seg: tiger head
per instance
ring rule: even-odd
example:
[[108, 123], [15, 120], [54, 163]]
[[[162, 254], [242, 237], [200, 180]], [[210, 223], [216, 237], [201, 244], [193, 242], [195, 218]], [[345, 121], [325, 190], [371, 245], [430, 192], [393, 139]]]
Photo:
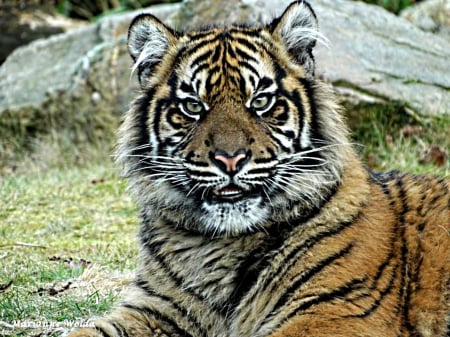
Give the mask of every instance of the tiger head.
[[329, 89], [314, 78], [313, 48], [321, 36], [318, 32], [315, 14], [305, 1], [295, 1], [280, 16], [264, 26], [249, 26], [211, 27], [189, 32], [178, 32], [168, 27], [152, 15], [142, 14], [134, 19], [129, 29], [128, 46], [141, 87], [141, 92], [126, 115], [120, 131], [118, 161], [122, 163], [145, 213], [153, 217], [164, 217], [168, 222], [203, 234], [222, 235], [239, 235], [268, 227], [275, 222], [286, 221], [293, 217], [307, 217], [318, 209], [333, 193], [339, 185], [345, 159], [347, 132]]

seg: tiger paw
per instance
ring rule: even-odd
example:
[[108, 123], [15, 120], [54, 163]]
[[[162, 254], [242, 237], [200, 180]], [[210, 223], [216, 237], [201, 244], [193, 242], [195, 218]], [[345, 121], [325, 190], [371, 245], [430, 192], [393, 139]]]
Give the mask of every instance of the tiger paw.
[[67, 337], [103, 337], [103, 334], [95, 329], [91, 328], [80, 328], [70, 333]]

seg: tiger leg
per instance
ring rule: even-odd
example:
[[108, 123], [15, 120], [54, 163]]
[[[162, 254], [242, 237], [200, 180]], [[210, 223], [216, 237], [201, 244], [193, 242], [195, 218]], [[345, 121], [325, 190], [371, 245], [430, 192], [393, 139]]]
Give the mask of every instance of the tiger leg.
[[[207, 334], [204, 328], [198, 324], [197, 320], [189, 316], [189, 312], [184, 310], [177, 304], [180, 299], [174, 299], [166, 295], [154, 292], [142, 285], [136, 285], [143, 282], [134, 281], [127, 289], [124, 293], [121, 302], [111, 313], [100, 319], [94, 322], [94, 327], [85, 329], [80, 329], [73, 332], [68, 337], [167, 337], [183, 336], [188, 337], [201, 335], [206, 336]], [[176, 290], [174, 289], [171, 295], [176, 295]], [[159, 288], [163, 288], [163, 284], [158, 284]]]
[[82, 328], [70, 333], [68, 337], [105, 337], [134, 336], [139, 337], [143, 336], [152, 337], [164, 337], [168, 336], [162, 329], [159, 323], [151, 317], [131, 309], [123, 307], [119, 307], [110, 315], [95, 322], [95, 326], [91, 328]]
[[316, 318], [312, 319], [307, 315], [302, 315], [294, 318], [287, 322], [278, 330], [267, 337], [351, 337], [388, 337], [409, 336], [409, 334], [405, 334], [398, 326], [397, 322], [390, 323], [383, 319], [378, 320], [370, 319], [360, 319], [362, 318], [352, 319], [347, 318], [339, 319]]

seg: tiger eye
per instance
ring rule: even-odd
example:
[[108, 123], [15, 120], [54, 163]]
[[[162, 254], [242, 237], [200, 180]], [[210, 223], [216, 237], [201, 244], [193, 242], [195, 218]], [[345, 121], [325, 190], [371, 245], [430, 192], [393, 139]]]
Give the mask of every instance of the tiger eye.
[[267, 95], [263, 95], [259, 96], [252, 100], [251, 107], [258, 110], [263, 109], [269, 104], [270, 100], [269, 96]]
[[189, 112], [195, 114], [201, 113], [203, 110], [203, 106], [201, 103], [194, 101], [188, 101], [184, 103], [184, 106], [187, 112]]

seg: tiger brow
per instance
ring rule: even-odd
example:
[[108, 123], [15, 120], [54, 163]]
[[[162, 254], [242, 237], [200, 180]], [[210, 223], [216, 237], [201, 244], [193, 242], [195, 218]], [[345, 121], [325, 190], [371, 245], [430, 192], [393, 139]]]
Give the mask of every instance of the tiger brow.
[[189, 94], [196, 95], [196, 93], [193, 86], [189, 84], [184, 81], [180, 84], [180, 90], [184, 91], [184, 92]]
[[257, 90], [263, 90], [271, 86], [274, 82], [271, 78], [265, 76], [261, 78], [258, 84]]

